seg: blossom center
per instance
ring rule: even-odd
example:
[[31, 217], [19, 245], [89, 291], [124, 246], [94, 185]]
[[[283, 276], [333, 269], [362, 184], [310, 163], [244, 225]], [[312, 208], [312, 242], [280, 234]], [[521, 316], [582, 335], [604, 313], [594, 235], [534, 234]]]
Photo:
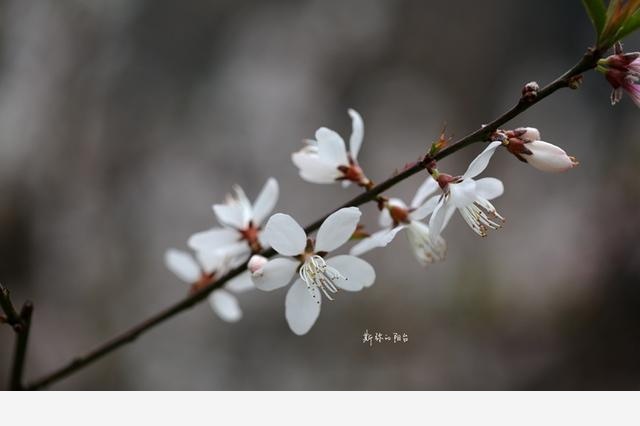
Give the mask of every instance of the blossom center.
[[320, 303], [313, 288], [320, 290], [326, 296], [328, 300], [334, 300], [331, 295], [338, 292], [338, 288], [335, 284], [335, 280], [342, 279], [347, 279], [334, 268], [328, 265], [321, 256], [315, 254], [306, 258], [299, 271], [299, 276], [306, 285], [313, 298], [316, 299], [316, 303]]
[[239, 232], [241, 235], [241, 239], [246, 241], [253, 253], [257, 253], [261, 251], [262, 248], [259, 242], [258, 236], [259, 234], [260, 228], [254, 225], [251, 221], [247, 227], [247, 228], [239, 230]]

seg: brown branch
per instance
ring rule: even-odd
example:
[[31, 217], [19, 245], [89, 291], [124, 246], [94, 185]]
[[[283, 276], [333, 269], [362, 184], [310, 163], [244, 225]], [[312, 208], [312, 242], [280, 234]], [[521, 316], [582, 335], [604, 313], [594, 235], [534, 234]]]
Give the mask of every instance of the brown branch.
[[16, 333], [16, 341], [9, 385], [9, 390], [22, 390], [22, 380], [26, 355], [27, 346], [30, 329], [33, 306], [29, 301], [25, 302], [19, 314], [16, 310], [10, 298], [10, 291], [0, 283], [0, 305], [6, 315], [2, 317], [3, 321], [10, 325]]
[[[359, 206], [370, 201], [376, 200], [377, 196], [398, 183], [423, 170], [428, 163], [433, 160], [440, 160], [475, 142], [486, 141], [496, 129], [554, 92], [569, 85], [571, 78], [595, 67], [598, 60], [601, 56], [601, 52], [590, 49], [581, 60], [568, 71], [544, 88], [540, 90], [535, 98], [528, 100], [521, 99], [515, 106], [490, 123], [461, 139], [438, 153], [432, 158], [425, 156], [421, 161], [359, 195], [344, 204], [306, 227], [305, 232], [310, 233], [318, 229], [324, 220], [333, 212], [344, 207]], [[89, 352], [74, 359], [67, 364], [51, 373], [28, 384], [26, 389], [33, 390], [42, 388], [56, 382], [90, 364], [118, 348], [133, 341], [143, 333], [177, 314], [182, 312], [206, 298], [209, 294], [246, 270], [246, 264], [232, 270], [213, 284], [198, 291], [106, 342]], [[271, 249], [261, 254], [267, 258], [277, 254]]]
[[5, 316], [2, 317], [3, 321], [13, 327], [16, 332], [19, 332], [23, 325], [22, 320], [20, 316], [16, 310], [11, 300], [10, 295], [10, 291], [0, 283], [0, 306], [5, 313]]
[[28, 301], [23, 304], [20, 315], [23, 325], [22, 331], [17, 332], [13, 363], [10, 381], [10, 390], [23, 390], [22, 381], [26, 356], [27, 346], [30, 330], [32, 311], [33, 313], [33, 304]]

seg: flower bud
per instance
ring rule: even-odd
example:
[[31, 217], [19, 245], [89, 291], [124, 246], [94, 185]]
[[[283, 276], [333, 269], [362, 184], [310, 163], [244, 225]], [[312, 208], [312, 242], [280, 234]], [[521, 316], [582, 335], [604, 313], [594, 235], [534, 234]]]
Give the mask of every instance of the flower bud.
[[522, 92], [522, 97], [525, 101], [532, 102], [536, 98], [538, 94], [539, 86], [537, 82], [533, 81], [528, 83], [523, 87]]
[[518, 134], [519, 138], [524, 140], [525, 141], [537, 141], [541, 139], [540, 133], [537, 128], [529, 127], [525, 127], [521, 128], [515, 129]]
[[623, 53], [621, 45], [616, 44], [615, 54], [598, 61], [596, 69], [603, 74], [612, 87], [611, 104], [614, 105], [619, 102], [622, 97], [623, 91], [627, 92], [636, 105], [640, 107], [640, 52]]
[[259, 275], [261, 270], [268, 261], [268, 259], [263, 256], [259, 255], [253, 255], [250, 259], [248, 263], [248, 268], [252, 275]]
[[529, 164], [540, 171], [554, 173], [563, 172], [576, 166], [579, 164], [575, 157], [571, 157], [561, 148], [552, 144], [539, 140], [535, 140], [525, 144], [526, 149], [531, 153], [524, 153], [520, 156]]

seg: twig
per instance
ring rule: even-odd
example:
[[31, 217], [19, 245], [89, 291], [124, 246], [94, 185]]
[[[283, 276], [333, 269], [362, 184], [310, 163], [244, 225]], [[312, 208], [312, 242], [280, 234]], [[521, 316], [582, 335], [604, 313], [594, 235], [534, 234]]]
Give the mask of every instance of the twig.
[[[490, 123], [454, 143], [441, 151], [432, 158], [426, 156], [413, 166], [386, 180], [354, 198], [306, 227], [305, 232], [310, 233], [318, 229], [324, 220], [333, 212], [344, 207], [359, 206], [367, 202], [375, 200], [378, 195], [400, 182], [423, 170], [430, 161], [442, 159], [467, 146], [474, 142], [485, 141], [499, 127], [559, 89], [568, 86], [571, 78], [595, 67], [598, 60], [601, 56], [601, 52], [590, 49], [576, 65], [557, 79], [539, 91], [536, 98], [526, 101], [521, 99], [515, 106]], [[182, 312], [206, 298], [209, 294], [246, 270], [246, 264], [232, 270], [213, 284], [194, 293], [126, 331], [85, 354], [77, 357], [67, 364], [51, 373], [32, 382], [25, 387], [29, 390], [40, 389], [56, 382], [90, 364], [118, 348], [133, 341], [143, 333], [177, 314]], [[271, 257], [277, 253], [271, 249], [260, 254], [266, 257]]]
[[22, 390], [22, 380], [26, 355], [27, 346], [33, 309], [33, 305], [30, 301], [25, 302], [19, 314], [16, 310], [10, 298], [10, 291], [0, 283], [0, 304], [6, 316], [2, 316], [2, 320], [11, 326], [16, 334], [16, 341], [9, 385], [9, 390]]
[[10, 390], [22, 390], [22, 380], [26, 356], [27, 346], [30, 330], [32, 311], [33, 313], [33, 304], [28, 301], [24, 303], [21, 311], [20, 316], [23, 323], [23, 327], [21, 331], [17, 332], [16, 342], [12, 369], [10, 383]]
[[5, 316], [3, 316], [3, 321], [13, 327], [16, 332], [19, 332], [23, 326], [21, 317], [16, 310], [11, 300], [10, 295], [10, 291], [0, 283], [0, 306], [5, 313]]

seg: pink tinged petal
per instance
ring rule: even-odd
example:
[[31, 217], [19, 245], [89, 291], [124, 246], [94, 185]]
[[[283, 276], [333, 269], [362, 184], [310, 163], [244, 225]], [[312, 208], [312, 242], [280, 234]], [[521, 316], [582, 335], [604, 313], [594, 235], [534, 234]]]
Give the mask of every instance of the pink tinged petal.
[[440, 196], [433, 196], [409, 214], [410, 219], [415, 220], [421, 220], [423, 219], [433, 212], [435, 208], [439, 201]]
[[285, 316], [291, 330], [298, 335], [304, 335], [309, 331], [316, 321], [319, 316], [321, 307], [321, 296], [318, 289], [314, 287], [308, 288], [301, 279], [298, 279], [290, 288], [286, 295], [285, 304]]
[[487, 200], [491, 200], [500, 196], [504, 193], [504, 186], [502, 182], [496, 178], [489, 177], [485, 178], [479, 179], [476, 182], [476, 194], [481, 197]]
[[630, 83], [625, 85], [625, 88], [633, 101], [636, 105], [636, 106], [640, 107], [640, 84], [636, 84]]
[[353, 109], [349, 109], [348, 112], [352, 120], [352, 132], [350, 137], [350, 141], [349, 145], [350, 153], [353, 159], [356, 160], [363, 141], [364, 135], [364, 124], [362, 118], [358, 112]]
[[535, 128], [531, 127], [526, 127], [521, 129], [525, 129], [525, 133], [519, 137], [521, 138], [528, 141], [535, 141], [540, 140], [541, 136], [539, 131]]
[[476, 181], [469, 178], [457, 183], [449, 185], [449, 196], [451, 204], [459, 208], [466, 206], [473, 203], [476, 198]]
[[247, 267], [251, 273], [255, 273], [261, 269], [268, 263], [268, 259], [266, 257], [259, 255], [252, 255], [247, 265]]
[[463, 179], [472, 178], [478, 175], [483, 172], [486, 168], [488, 164], [496, 149], [501, 145], [501, 141], [494, 141], [489, 144], [482, 153], [477, 156], [471, 163], [466, 171], [463, 176]]
[[565, 171], [577, 165], [576, 161], [567, 155], [565, 151], [557, 146], [543, 141], [535, 141], [524, 145], [531, 151], [532, 155], [523, 155], [523, 157], [527, 162], [529, 164], [540, 171], [554, 173]]
[[194, 234], [188, 239], [188, 246], [194, 250], [199, 251], [213, 251], [238, 242], [241, 236], [235, 229], [223, 228], [212, 228], [212, 229]]
[[336, 167], [340, 165], [348, 165], [348, 159], [344, 141], [340, 135], [334, 131], [324, 127], [322, 127], [316, 131], [316, 137], [318, 150], [318, 154], [321, 160]]
[[290, 216], [282, 213], [278, 213], [270, 217], [263, 231], [263, 237], [274, 250], [283, 255], [288, 256], [295, 256], [303, 253], [306, 245], [307, 236], [303, 228]]
[[300, 262], [285, 258], [277, 258], [270, 261], [260, 269], [251, 274], [251, 278], [256, 288], [265, 291], [271, 291], [285, 286], [291, 282], [291, 280], [300, 264]]
[[342, 174], [337, 168], [336, 165], [322, 161], [317, 154], [310, 154], [302, 152], [292, 153], [292, 160], [294, 164], [299, 170], [299, 174], [301, 178], [311, 183], [324, 184], [334, 183]]
[[338, 278], [333, 281], [336, 286], [347, 291], [359, 291], [374, 284], [376, 275], [374, 268], [367, 262], [357, 257], [350, 255], [341, 255], [330, 258], [325, 263], [338, 271], [344, 278]]
[[400, 226], [390, 229], [383, 229], [372, 234], [369, 237], [365, 238], [353, 246], [350, 251], [350, 255], [358, 256], [375, 248], [388, 246], [387, 245], [395, 238], [396, 234], [404, 228], [404, 226]]
[[199, 280], [201, 276], [200, 267], [189, 253], [174, 249], [170, 249], [165, 252], [164, 259], [166, 267], [181, 280], [187, 283], [193, 283]]
[[256, 288], [252, 280], [250, 272], [244, 272], [239, 275], [235, 278], [231, 279], [225, 286], [226, 289], [235, 293], [242, 293]]
[[214, 312], [223, 320], [227, 322], [238, 322], [242, 317], [242, 312], [240, 308], [236, 297], [230, 293], [224, 290], [218, 289], [213, 292], [209, 297], [209, 303]]
[[640, 74], [640, 57], [636, 59], [629, 64], [628, 63], [628, 68], [633, 72], [637, 74]]
[[279, 189], [278, 182], [273, 178], [269, 178], [262, 189], [253, 206], [253, 222], [256, 226], [261, 224], [271, 212], [277, 202], [279, 194]]
[[323, 222], [318, 231], [315, 246], [315, 252], [329, 252], [334, 250], [341, 246], [349, 240], [358, 225], [361, 215], [361, 211], [356, 207], [343, 208], [333, 213]]
[[245, 212], [242, 205], [239, 203], [231, 203], [229, 204], [216, 204], [212, 206], [214, 212], [219, 222], [223, 225], [238, 229], [244, 229], [248, 223], [245, 220]]
[[423, 183], [419, 188], [414, 197], [411, 203], [411, 207], [415, 208], [421, 204], [439, 188], [438, 184], [435, 179], [429, 176]]

